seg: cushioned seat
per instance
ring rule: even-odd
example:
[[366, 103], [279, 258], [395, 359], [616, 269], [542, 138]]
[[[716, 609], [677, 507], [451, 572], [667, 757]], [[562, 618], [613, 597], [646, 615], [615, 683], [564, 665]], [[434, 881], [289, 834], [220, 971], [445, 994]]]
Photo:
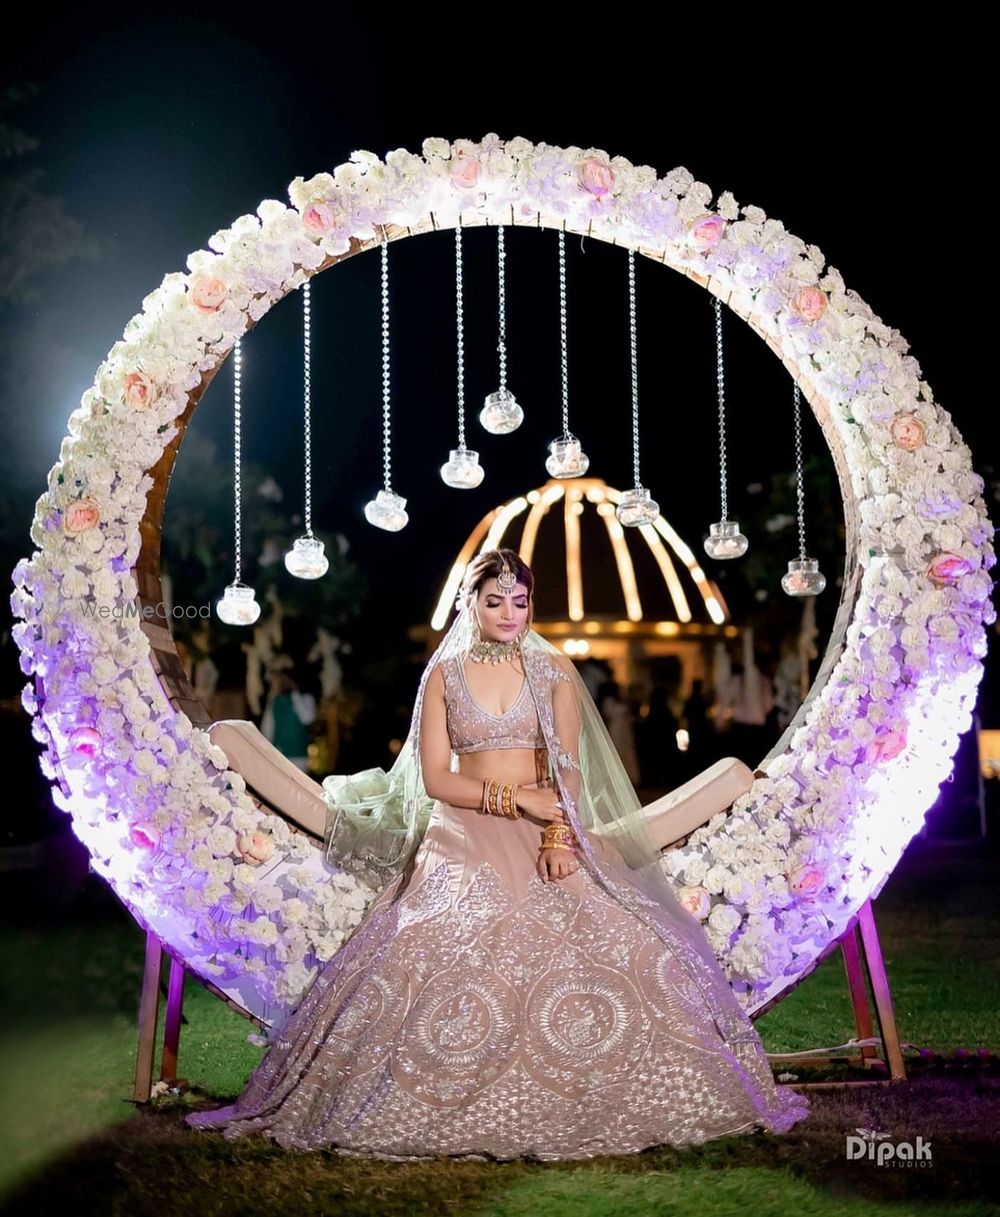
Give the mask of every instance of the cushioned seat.
[[[231, 766], [266, 803], [307, 832], [320, 839], [324, 836], [327, 809], [322, 786], [305, 774], [268, 741], [253, 723], [241, 720], [222, 720], [212, 725], [209, 732], [212, 741], [226, 753]], [[750, 788], [754, 780], [753, 772], [740, 759], [729, 757], [720, 760], [701, 773], [644, 808], [651, 839], [662, 849], [678, 842], [726, 808]], [[613, 845], [613, 833], [607, 833], [607, 838]]]
[[749, 790], [754, 780], [754, 772], [736, 757], [726, 757], [716, 762], [707, 769], [648, 805], [644, 809], [651, 839], [662, 849], [678, 841], [709, 821], [715, 814], [730, 807], [736, 799]]
[[272, 745], [253, 723], [241, 720], [222, 720], [209, 727], [211, 741], [224, 751], [232, 769], [243, 777], [249, 787], [273, 808], [310, 834], [321, 839], [324, 835], [327, 808], [321, 786], [301, 770]]

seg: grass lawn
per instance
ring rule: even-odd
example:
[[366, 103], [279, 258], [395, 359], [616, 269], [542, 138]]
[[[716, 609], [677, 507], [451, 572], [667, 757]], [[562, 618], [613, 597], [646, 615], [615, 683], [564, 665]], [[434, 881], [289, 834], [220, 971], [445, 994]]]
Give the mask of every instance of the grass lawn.
[[[441, 1159], [403, 1164], [287, 1152], [261, 1139], [232, 1142], [184, 1127], [181, 1116], [193, 1104], [211, 1106], [235, 1096], [263, 1051], [245, 1042], [250, 1025], [189, 980], [179, 1065], [193, 1092], [137, 1110], [129, 1101], [144, 936], [98, 880], [91, 878], [75, 902], [39, 921], [28, 876], [6, 876], [0, 958], [0, 1040], [4, 1079], [0, 1093], [0, 1212], [37, 1216], [51, 1212], [183, 1215], [242, 1214], [457, 1214], [486, 1217], [539, 1213], [561, 1215], [704, 1213], [764, 1216], [770, 1213], [977, 1216], [1000, 1211], [992, 1167], [1000, 1140], [1000, 1067], [953, 1058], [956, 1048], [1000, 1050], [1000, 925], [991, 849], [917, 839], [875, 904], [902, 1040], [945, 1054], [943, 1063], [909, 1059], [910, 1080], [904, 1085], [811, 1091], [812, 1116], [787, 1134], [726, 1138], [681, 1152], [668, 1147], [580, 1163], [469, 1163]], [[789, 1051], [844, 1042], [854, 1031], [839, 952], [758, 1023], [768, 1051]], [[894, 1140], [931, 1141], [933, 1161], [927, 1168], [892, 1167], [845, 1159], [845, 1136], [859, 1127], [882, 1129]]]

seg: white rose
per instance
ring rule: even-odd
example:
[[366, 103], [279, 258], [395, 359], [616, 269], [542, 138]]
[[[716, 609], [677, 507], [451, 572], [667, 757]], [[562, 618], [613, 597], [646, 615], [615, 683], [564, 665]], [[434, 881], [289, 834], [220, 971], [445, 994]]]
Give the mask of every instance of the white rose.
[[712, 929], [722, 935], [730, 935], [739, 925], [742, 919], [739, 913], [727, 904], [716, 904], [712, 909], [709, 915], [708, 922]]

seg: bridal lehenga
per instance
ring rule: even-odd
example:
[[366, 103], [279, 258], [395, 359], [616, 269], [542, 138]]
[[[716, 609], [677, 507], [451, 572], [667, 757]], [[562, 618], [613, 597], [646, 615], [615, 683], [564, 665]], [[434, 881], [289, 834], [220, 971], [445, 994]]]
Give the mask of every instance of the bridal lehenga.
[[[738, 1002], [701, 927], [680, 905], [652, 892], [594, 822], [587, 827], [577, 786], [577, 837], [583, 836], [580, 869], [562, 880], [543, 881], [535, 868], [542, 824], [527, 817], [507, 819], [436, 801], [417, 849], [372, 904], [362, 925], [321, 971], [231, 1106], [185, 1117], [192, 1127], [216, 1127], [230, 1140], [257, 1132], [292, 1150], [320, 1150], [398, 1160], [444, 1155], [481, 1159], [582, 1159], [663, 1145], [684, 1146], [761, 1129], [781, 1134], [809, 1113], [805, 1097], [775, 1083], [758, 1034]], [[489, 715], [471, 698], [460, 655], [442, 660], [449, 732], [455, 752], [546, 742], [566, 774], [581, 768], [556, 732], [561, 688], [574, 683], [547, 649], [525, 649], [525, 690], [504, 716]]]

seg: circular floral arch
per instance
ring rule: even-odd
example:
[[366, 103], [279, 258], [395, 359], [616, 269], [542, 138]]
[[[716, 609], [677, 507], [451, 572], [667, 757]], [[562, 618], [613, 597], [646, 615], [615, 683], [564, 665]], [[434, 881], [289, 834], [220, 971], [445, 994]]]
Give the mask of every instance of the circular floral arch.
[[824, 661], [810, 694], [765, 763], [769, 776], [664, 858], [681, 898], [704, 927], [746, 1010], [757, 1014], [790, 990], [832, 948], [861, 903], [879, 891], [949, 771], [960, 734], [969, 728], [991, 621], [992, 529], [968, 448], [924, 381], [900, 334], [884, 324], [812, 246], [752, 205], [740, 206], [678, 167], [665, 175], [595, 149], [563, 148], [488, 135], [480, 141], [428, 139], [419, 154], [358, 152], [333, 172], [290, 184], [291, 207], [271, 199], [219, 232], [144, 299], [74, 412], [30, 531], [36, 549], [14, 571], [15, 635], [30, 682], [22, 695], [45, 751], [42, 762], [94, 863], [136, 917], [197, 975], [262, 1024], [278, 1022], [362, 918], [375, 890], [367, 877], [328, 869], [318, 842], [256, 805], [204, 730], [209, 720], [186, 680], [160, 606], [159, 541], [167, 479], [196, 403], [240, 336], [309, 277], [382, 242], [456, 226], [509, 224], [563, 229], [630, 248], [688, 277], [717, 296], [765, 341], [799, 385], [820, 423], [839, 473], [848, 547], [839, 610]]

